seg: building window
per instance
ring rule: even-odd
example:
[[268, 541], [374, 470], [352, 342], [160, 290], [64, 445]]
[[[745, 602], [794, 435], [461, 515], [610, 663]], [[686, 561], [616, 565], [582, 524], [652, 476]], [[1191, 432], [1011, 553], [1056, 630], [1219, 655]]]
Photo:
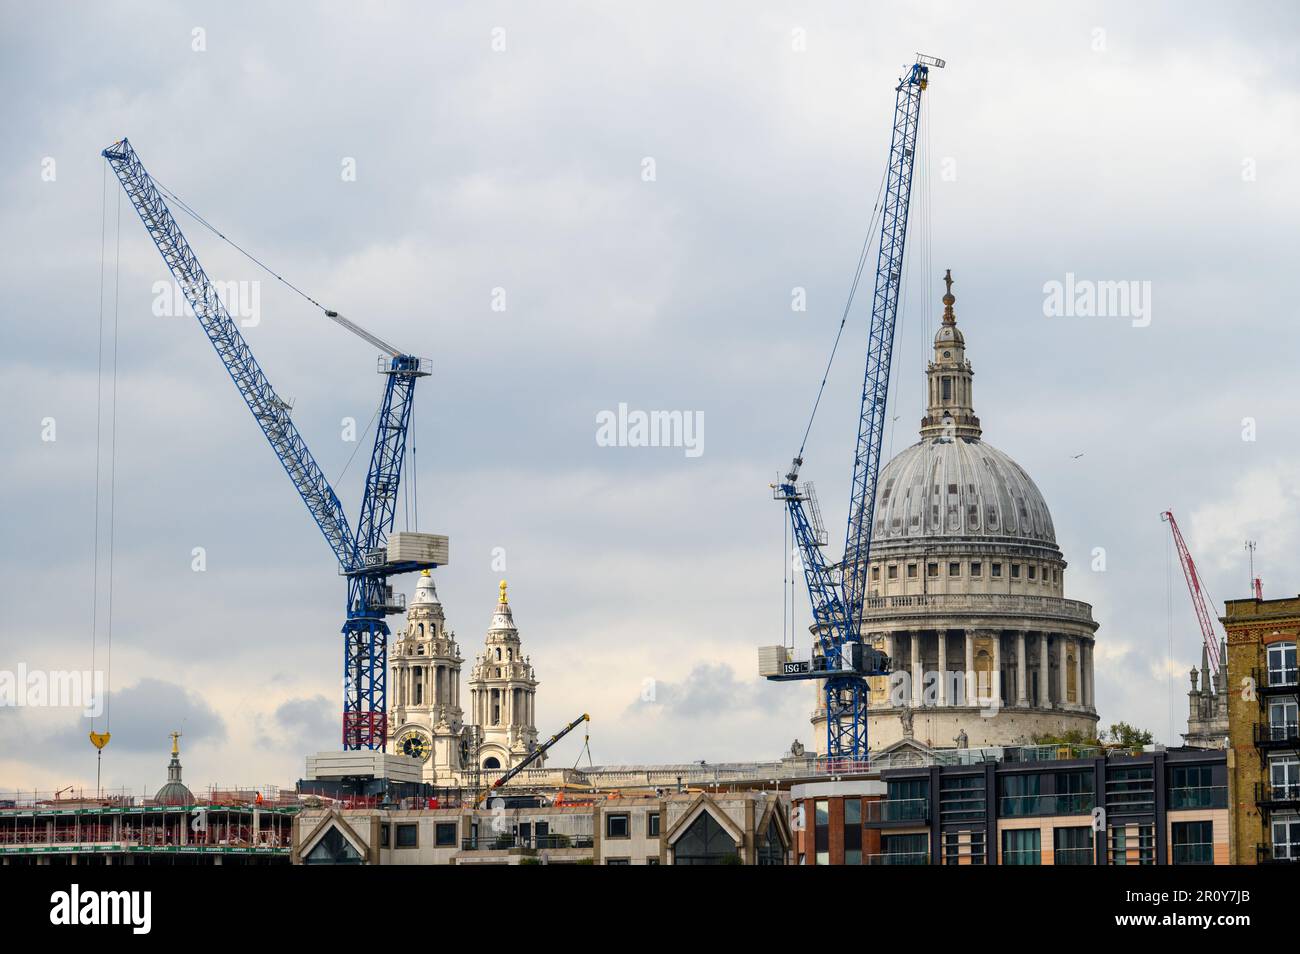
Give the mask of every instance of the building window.
[[660, 860], [658, 856], [650, 856], [646, 858], [646, 865], [651, 866], [656, 866], [660, 864]]
[[1002, 565], [999, 563], [992, 563], [990, 568], [992, 577], [1002, 577]]
[[982, 565], [980, 561], [975, 561], [970, 564], [970, 575], [973, 577], [980, 577], [982, 574]]
[[1271, 794], [1274, 799], [1293, 799], [1300, 798], [1300, 761], [1294, 756], [1274, 756], [1270, 761], [1270, 779], [1272, 790]]
[[763, 836], [758, 840], [757, 849], [757, 864], [761, 866], [784, 866], [786, 862], [786, 849], [782, 844], [776, 829], [777, 827], [774, 821], [769, 821], [769, 824]]
[[380, 848], [390, 848], [390, 826], [387, 824], [381, 824], [380, 829]]
[[1290, 641], [1270, 644], [1267, 649], [1268, 684], [1271, 686], [1296, 685], [1298, 680], [1297, 659], [1297, 644]]
[[898, 566], [890, 564], [887, 569], [887, 576], [889, 580], [897, 579], [898, 575]]
[[880, 569], [879, 565], [873, 565], [871, 569], [871, 577], [872, 581], [879, 581], [880, 577]]
[[1154, 826], [1149, 823], [1133, 827], [1137, 835], [1136, 839], [1130, 837], [1130, 828], [1126, 826], [1118, 826], [1110, 828], [1109, 862], [1113, 865], [1155, 865], [1154, 836]]
[[[674, 865], [704, 865], [735, 864], [739, 861], [736, 843], [708, 810], [704, 810], [683, 833], [674, 846]], [[817, 864], [828, 864], [819, 851]]]
[[948, 575], [951, 577], [955, 577], [960, 576], [960, 562], [950, 562], [948, 566]]
[[1108, 815], [1135, 814], [1146, 814], [1154, 811], [1154, 788], [1153, 769], [1151, 765], [1109, 768], [1106, 774], [1106, 806]]
[[435, 826], [435, 847], [450, 847], [456, 845], [457, 835], [457, 826], [455, 822], [449, 823], [437, 823]]
[[303, 865], [361, 864], [363, 860], [360, 854], [346, 839], [337, 827], [331, 826], [321, 839], [303, 858]]
[[1090, 865], [1094, 863], [1092, 829], [1088, 827], [1081, 827], [1058, 828], [1054, 829], [1054, 865]]
[[[863, 842], [862, 815], [862, 802], [860, 798], [846, 796], [843, 800], [843, 846], [845, 854], [845, 864], [860, 865]], [[850, 860], [849, 855], [855, 855], [858, 860]]]
[[607, 858], [604, 863], [609, 866], [621, 865], [622, 866], [631, 866], [630, 858], [624, 857], [620, 857], [618, 858]]
[[414, 848], [418, 847], [418, 824], [396, 824], [395, 846], [400, 849], [407, 848]]
[[1055, 773], [1055, 814], [1086, 814], [1091, 812], [1094, 806], [1094, 776], [1090, 769]]
[[647, 837], [658, 837], [660, 834], [660, 814], [656, 812], [647, 813]]
[[1028, 574], [1028, 578], [1032, 580], [1036, 579], [1036, 567], [1033, 565], [1029, 565], [1027, 568]]
[[951, 400], [952, 388], [952, 379], [946, 376], [941, 378], [942, 388], [942, 399], [945, 403]]
[[1011, 566], [1011, 578], [1016, 579], [1020, 578], [1020, 570], [1021, 568], [1019, 564], [1013, 563]]
[[813, 847], [816, 854], [816, 864], [829, 864], [829, 802], [823, 798], [814, 801]]
[[917, 565], [913, 563], [907, 565], [907, 578], [917, 578]]
[[1036, 773], [1030, 774], [1009, 774], [1000, 776], [998, 780], [999, 796], [999, 815], [1003, 817], [1015, 817], [1042, 814], [1040, 806], [1040, 775]]
[[1169, 810], [1223, 807], [1213, 805], [1216, 790], [1212, 785], [1212, 769], [1207, 764], [1196, 766], [1174, 766], [1170, 770]]
[[1296, 699], [1274, 699], [1269, 702], [1269, 716], [1270, 738], [1275, 741], [1280, 741], [1296, 737], [1300, 730], [1297, 724], [1299, 714]]
[[1300, 816], [1290, 816], [1276, 819], [1272, 822], [1272, 859], [1279, 860], [1300, 861]]
[[501, 766], [499, 760], [495, 757], [489, 757], [483, 761], [483, 769], [500, 769]]
[[936, 562], [931, 562], [927, 564], [927, 575], [932, 578], [939, 576], [939, 564]]
[[941, 778], [940, 805], [940, 815], [942, 823], [959, 822], [983, 822], [985, 814], [985, 785], [983, 775], [954, 776], [945, 774]]
[[1195, 821], [1193, 822], [1175, 822], [1171, 825], [1172, 843], [1172, 863], [1176, 865], [1213, 864], [1213, 823], [1209, 821]]
[[606, 837], [612, 839], [625, 839], [630, 837], [630, 817], [626, 812], [606, 815]]
[[1006, 865], [1041, 865], [1041, 832], [1037, 829], [1024, 829], [1003, 831], [1002, 863]]

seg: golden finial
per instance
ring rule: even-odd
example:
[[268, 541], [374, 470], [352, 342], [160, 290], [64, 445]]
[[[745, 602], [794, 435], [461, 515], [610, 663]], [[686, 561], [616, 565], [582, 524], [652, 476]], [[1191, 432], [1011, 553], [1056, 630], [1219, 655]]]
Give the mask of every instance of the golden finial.
[[180, 731], [174, 731], [170, 733], [172, 741], [172, 751], [171, 753], [174, 758], [179, 756], [179, 752], [178, 740], [181, 736]]
[[499, 602], [503, 604], [508, 604], [507, 593], [507, 581], [503, 579], [499, 583]]
[[952, 286], [954, 283], [951, 274], [951, 270], [947, 269], [944, 277], [944, 281], [946, 286], [946, 293], [942, 299], [944, 306], [943, 322], [946, 324], [955, 324], [955, 317], [953, 309], [955, 298], [952, 293]]
[[421, 577], [427, 577], [431, 576], [431, 571], [427, 568], [421, 571]]

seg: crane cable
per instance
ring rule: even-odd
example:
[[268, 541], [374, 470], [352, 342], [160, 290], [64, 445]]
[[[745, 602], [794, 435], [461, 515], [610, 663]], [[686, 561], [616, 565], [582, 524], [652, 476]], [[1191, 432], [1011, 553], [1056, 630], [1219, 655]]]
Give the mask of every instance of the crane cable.
[[[97, 731], [97, 715], [92, 715], [89, 737], [97, 752], [97, 798], [101, 790], [102, 768], [102, 751], [111, 738], [111, 682], [115, 523], [116, 429], [116, 414], [120, 285], [120, 247], [121, 195], [119, 191], [115, 211], [115, 236], [110, 403], [109, 411], [109, 467], [107, 500], [108, 524], [107, 557], [107, 604], [104, 624], [107, 644], [103, 696], [93, 701], [103, 704], [103, 733]], [[97, 331], [96, 454], [95, 469], [92, 590], [91, 679], [98, 673], [99, 595], [101, 552], [101, 500], [103, 496], [104, 392], [104, 338], [107, 243], [107, 167], [106, 163], [101, 188], [101, 244]]]
[[881, 201], [888, 172], [888, 163], [885, 171], [882, 175], [870, 222], [864, 239], [840, 322], [828, 360], [799, 449], [798, 458], [802, 458], [810, 432], [814, 422], [827, 381], [867, 259], [876, 225], [881, 211]]
[[272, 277], [313, 305], [325, 312], [330, 311], [324, 305], [276, 272], [263, 262], [222, 233], [182, 199], [155, 178], [150, 176], [155, 186], [166, 196], [174, 201], [180, 209], [218, 238], [229, 245]]

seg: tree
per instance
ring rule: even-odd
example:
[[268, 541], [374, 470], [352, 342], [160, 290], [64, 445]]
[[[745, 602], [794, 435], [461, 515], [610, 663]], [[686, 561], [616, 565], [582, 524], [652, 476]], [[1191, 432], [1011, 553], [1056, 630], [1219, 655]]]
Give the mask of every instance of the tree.
[[1108, 744], [1125, 748], [1136, 748], [1153, 744], [1153, 733], [1149, 730], [1142, 730], [1126, 722], [1122, 721], [1111, 725], [1109, 729], [1101, 732], [1101, 739]]

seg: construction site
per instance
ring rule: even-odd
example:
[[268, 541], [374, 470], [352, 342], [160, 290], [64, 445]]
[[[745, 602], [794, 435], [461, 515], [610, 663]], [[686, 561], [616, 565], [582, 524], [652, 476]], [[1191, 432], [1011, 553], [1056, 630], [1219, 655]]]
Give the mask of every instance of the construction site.
[[[761, 326], [762, 346], [733, 359], [714, 341], [687, 358], [650, 359], [653, 335], [625, 313], [558, 338], [557, 353], [592, 340], [591, 377], [604, 387], [595, 446], [623, 456], [605, 472], [570, 450], [566, 414], [589, 396], [550, 399], [562, 381], [583, 377], [516, 326], [495, 333], [488, 348], [443, 313], [436, 285], [460, 273], [395, 234], [364, 255], [338, 249], [372, 199], [301, 202], [283, 182], [275, 200], [150, 123], [98, 139], [97, 261], [93, 426], [79, 430], [78, 493], [94, 482], [87, 685], [48, 737], [13, 718], [11, 737], [77, 757], [51, 760], [32, 785], [19, 742], [0, 776], [0, 866], [437, 865], [1056, 866], [1300, 864], [1300, 598], [1268, 596], [1241, 505], [1147, 461], [1114, 484], [1076, 474], [1104, 453], [1113, 473], [1134, 453], [1113, 417], [1056, 391], [1095, 372], [1077, 354], [1091, 310], [1140, 331], [1150, 324], [1150, 289], [1108, 281], [1037, 279], [1054, 339], [1018, 323], [1039, 292], [999, 295], [1005, 265], [984, 246], [1002, 242], [996, 156], [975, 156], [930, 119], [967, 121], [931, 104], [962, 79], [963, 63], [917, 52], [899, 67], [868, 61], [871, 90], [837, 145], [870, 174], [845, 183], [820, 170], [797, 185], [854, 196], [867, 221], [849, 269], [811, 268], [818, 303], [807, 316], [794, 278], [789, 318]], [[679, 448], [686, 467], [703, 453], [703, 411], [648, 411], [649, 436], [605, 376], [618, 348], [646, 363], [658, 404], [692, 372], [733, 392], [708, 406], [726, 465], [705, 478], [623, 464], [631, 450]], [[167, 540], [198, 575], [220, 564], [220, 593], [156, 583], [148, 549], [123, 546], [168, 522], [169, 494], [233, 504], [203, 541]], [[154, 433], [118, 401], [120, 364], [149, 381], [147, 405], [202, 426]], [[473, 198], [564, 223], [576, 204], [522, 210], [469, 174], [434, 205], [453, 222]], [[941, 221], [979, 236], [960, 244], [935, 238], [958, 160], [986, 193]], [[171, 323], [151, 341], [120, 291], [147, 273]], [[508, 280], [486, 271], [494, 320], [545, 299], [521, 274]], [[1089, 359], [1147, 372], [1167, 356], [1110, 338]], [[185, 369], [185, 392], [141, 358], [155, 348], [163, 366], [200, 351], [225, 391]], [[672, 149], [645, 143], [638, 185], [676, 189]], [[234, 473], [272, 464], [279, 492], [249, 476], [251, 492], [201, 470], [208, 454], [234, 460]], [[260, 230], [219, 205], [246, 187], [273, 223]], [[399, 321], [391, 286], [414, 280], [429, 313]], [[60, 706], [11, 673], [0, 691], [34, 709]], [[576, 463], [548, 476], [539, 449], [550, 440]], [[331, 632], [295, 641], [318, 623], [320, 593], [330, 593]], [[648, 213], [629, 199], [648, 235], [682, 212]], [[187, 777], [184, 759], [199, 757], [228, 781]], [[740, 444], [759, 444], [770, 479], [761, 482]], [[350, 413], [363, 373], [379, 405]], [[1022, 459], [1068, 500], [1056, 512]], [[759, 524], [735, 498], [762, 499], [773, 520]], [[155, 781], [123, 785], [126, 777], [156, 757]], [[1244, 585], [1217, 601], [1208, 587], [1230, 576]], [[1016, 457], [985, 439], [986, 432], [1017, 437]], [[411, 187], [384, 214], [428, 199]], [[1240, 441], [1254, 454], [1256, 416], [1247, 416]], [[264, 337], [255, 289], [280, 337]], [[284, 774], [270, 783], [238, 778], [270, 767]], [[627, 249], [645, 271], [669, 265]], [[1165, 383], [1164, 404], [1193, 403]], [[468, 642], [451, 618], [483, 629]], [[166, 683], [150, 659], [175, 662]], [[359, 166], [343, 155], [341, 183]], [[795, 239], [779, 254], [803, 260]], [[316, 559], [298, 560], [305, 535]]]

